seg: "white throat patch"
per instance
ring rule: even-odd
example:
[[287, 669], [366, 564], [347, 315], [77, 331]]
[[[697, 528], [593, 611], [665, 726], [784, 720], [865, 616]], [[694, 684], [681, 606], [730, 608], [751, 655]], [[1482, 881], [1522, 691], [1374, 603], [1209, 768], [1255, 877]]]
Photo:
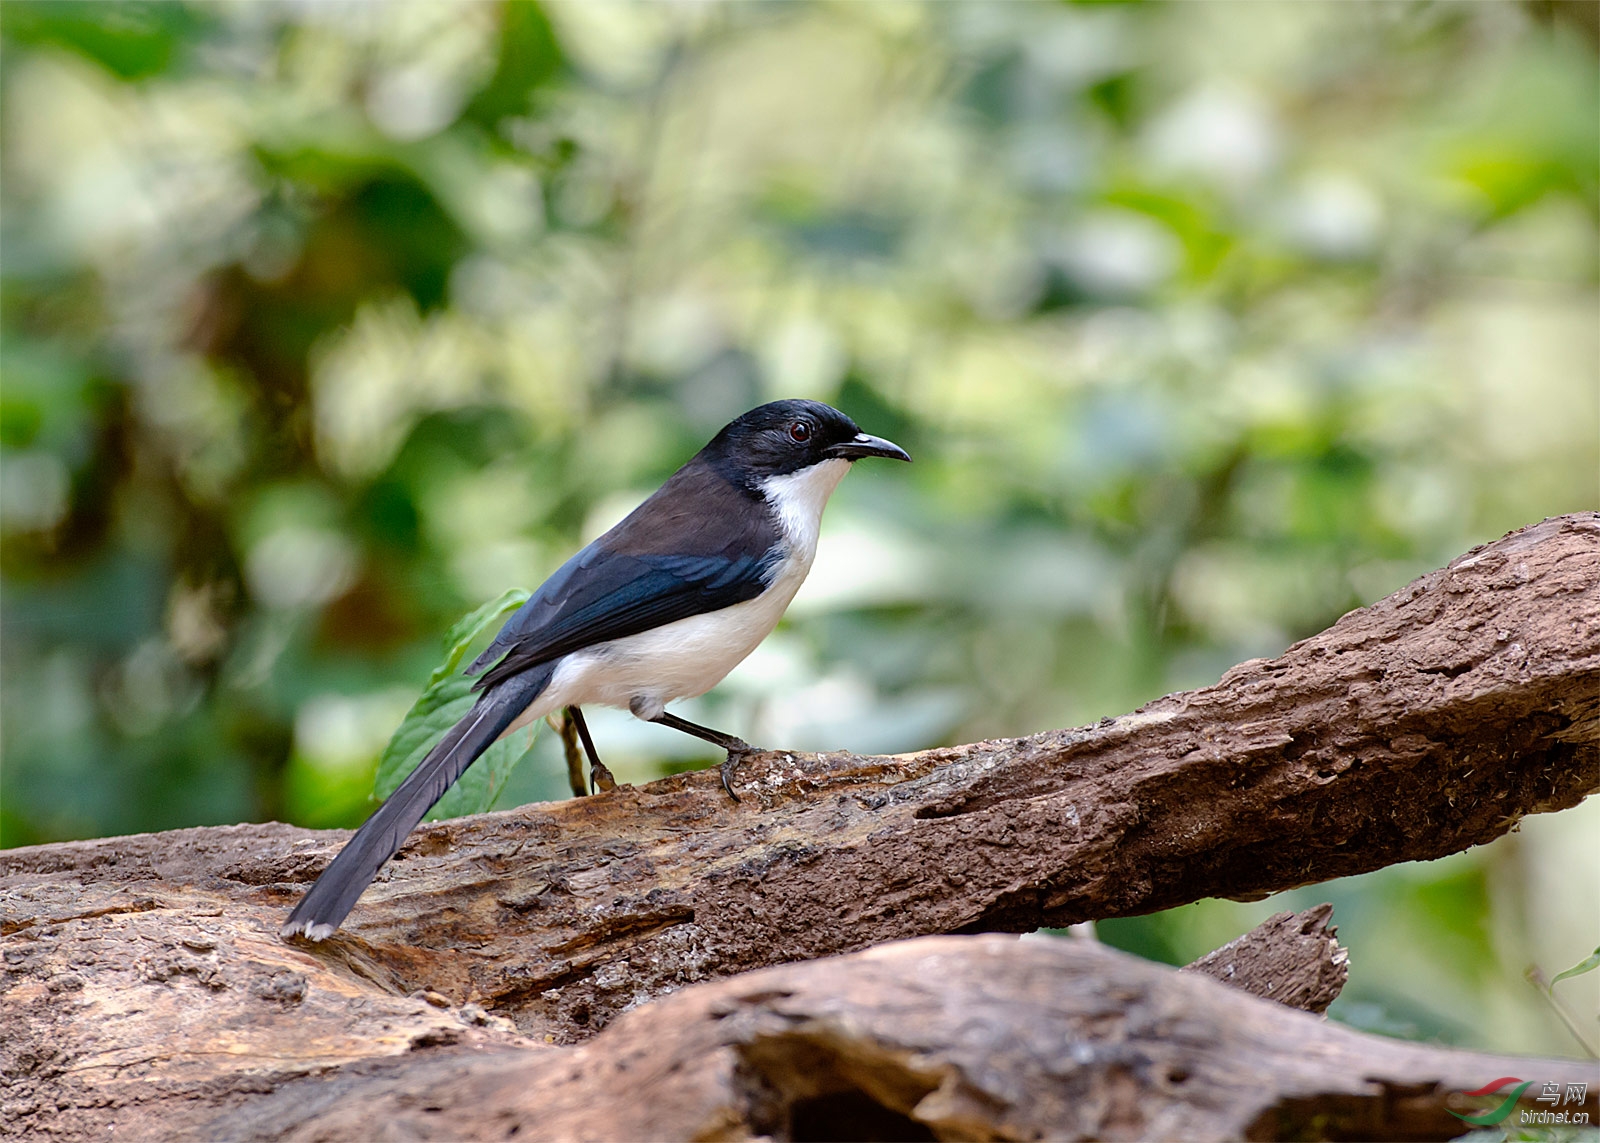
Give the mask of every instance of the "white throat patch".
[[821, 461], [797, 472], [765, 478], [760, 486], [765, 497], [776, 513], [790, 549], [790, 559], [799, 561], [808, 569], [816, 551], [821, 516], [830, 496], [850, 467], [849, 460], [836, 458]]

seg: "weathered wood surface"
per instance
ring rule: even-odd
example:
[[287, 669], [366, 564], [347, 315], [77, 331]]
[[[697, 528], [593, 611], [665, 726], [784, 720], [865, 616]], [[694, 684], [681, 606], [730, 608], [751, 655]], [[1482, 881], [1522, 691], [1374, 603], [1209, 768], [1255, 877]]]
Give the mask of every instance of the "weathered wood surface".
[[270, 824], [209, 828], [0, 852], [0, 932], [5, 942], [0, 1063], [13, 1123], [97, 1134], [125, 1107], [221, 1106], [287, 1077], [459, 1037], [457, 1051], [511, 1041], [503, 1016], [535, 1041], [572, 1042], [591, 1035], [623, 1011], [690, 983], [923, 934], [1029, 928], [1146, 912], [1210, 896], [1249, 896], [1464, 849], [1501, 835], [1526, 814], [1570, 807], [1600, 785], [1600, 514], [1548, 520], [1478, 549], [1273, 659], [1241, 664], [1215, 686], [1169, 697], [1091, 727], [886, 758], [771, 754], [743, 769], [744, 802], [731, 805], [712, 772], [421, 828], [331, 942], [291, 948], [274, 935], [288, 907], [349, 835]]
[[1335, 926], [1331, 925], [1333, 906], [1325, 903], [1299, 913], [1283, 912], [1274, 915], [1247, 933], [1186, 966], [1183, 971], [1203, 974], [1265, 999], [1310, 1012], [1325, 1013], [1348, 979], [1348, 952], [1337, 943]]
[[421, 1051], [293, 1083], [199, 1126], [205, 1139], [322, 1140], [388, 1138], [620, 1140], [635, 1139], [892, 1139], [1223, 1140], [1249, 1138], [1447, 1139], [1466, 1129], [1448, 1110], [1471, 1114], [1481, 1104], [1455, 1094], [1508, 1074], [1561, 1083], [1591, 1082], [1587, 1110], [1597, 1107], [1593, 1063], [1489, 1056], [1377, 1038], [1083, 941], [992, 936], [921, 938], [835, 959], [768, 969], [689, 989], [629, 1013], [584, 1046], [561, 1049], [467, 1045]]

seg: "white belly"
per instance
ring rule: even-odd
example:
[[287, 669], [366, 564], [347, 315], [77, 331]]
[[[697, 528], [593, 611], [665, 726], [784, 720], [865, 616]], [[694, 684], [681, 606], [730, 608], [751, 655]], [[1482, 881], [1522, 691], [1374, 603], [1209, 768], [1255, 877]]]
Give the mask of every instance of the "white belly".
[[700, 696], [716, 685], [773, 630], [804, 579], [810, 564], [791, 559], [770, 588], [754, 599], [572, 653], [560, 662], [547, 688], [508, 729], [508, 733], [565, 706], [594, 704], [624, 708], [647, 720], [660, 714], [668, 702]]

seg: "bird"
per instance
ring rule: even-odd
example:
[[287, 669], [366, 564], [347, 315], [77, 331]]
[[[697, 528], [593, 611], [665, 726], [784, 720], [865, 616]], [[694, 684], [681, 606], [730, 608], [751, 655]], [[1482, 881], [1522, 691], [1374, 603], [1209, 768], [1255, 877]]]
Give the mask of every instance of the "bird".
[[806, 577], [816, 554], [821, 517], [830, 496], [855, 460], [873, 457], [910, 461], [910, 454], [891, 441], [863, 432], [847, 414], [819, 401], [791, 399], [762, 404], [730, 422], [633, 512], [562, 565], [510, 616], [488, 648], [465, 669], [475, 678], [476, 701], [344, 846], [292, 911], [280, 934], [319, 942], [334, 934], [376, 875], [433, 805], [493, 741], [563, 709], [577, 731], [591, 767], [591, 780], [608, 789], [615, 784], [599, 758], [580, 708], [593, 704], [625, 708], [636, 717], [696, 736], [727, 752], [721, 770], [723, 788], [737, 802], [732, 776], [742, 758], [762, 751], [733, 736], [668, 713], [666, 704], [707, 693], [771, 633]]

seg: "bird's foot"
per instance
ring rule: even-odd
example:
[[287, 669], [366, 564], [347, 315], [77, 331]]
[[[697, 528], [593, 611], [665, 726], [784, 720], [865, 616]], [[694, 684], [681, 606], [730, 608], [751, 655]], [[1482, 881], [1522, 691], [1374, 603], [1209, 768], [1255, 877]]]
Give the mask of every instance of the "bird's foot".
[[735, 770], [747, 755], [765, 753], [761, 748], [754, 747], [740, 739], [736, 739], [727, 746], [727, 756], [719, 768], [722, 784], [729, 797], [736, 803], [742, 801], [732, 786], [732, 778]]
[[610, 791], [616, 789], [617, 783], [609, 768], [596, 759], [591, 765], [590, 774], [590, 787], [591, 793], [597, 791]]

